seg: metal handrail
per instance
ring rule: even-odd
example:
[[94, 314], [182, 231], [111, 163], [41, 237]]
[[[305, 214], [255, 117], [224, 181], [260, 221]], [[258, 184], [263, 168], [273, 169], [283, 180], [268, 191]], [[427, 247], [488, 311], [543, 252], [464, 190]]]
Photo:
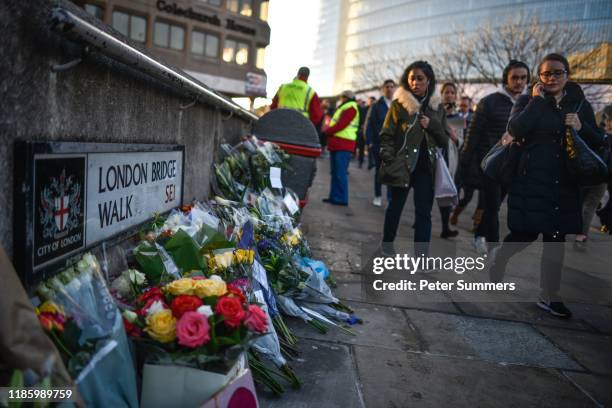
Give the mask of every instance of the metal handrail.
[[238, 105], [229, 99], [222, 96], [207, 88], [197, 81], [186, 76], [174, 70], [137, 49], [125, 43], [72, 13], [62, 8], [54, 8], [51, 12], [50, 18], [53, 29], [57, 32], [75, 41], [85, 43], [97, 51], [110, 58], [121, 62], [131, 67], [156, 78], [174, 87], [182, 89], [200, 100], [206, 101], [213, 105], [233, 113], [245, 119], [252, 121], [259, 119], [256, 115]]

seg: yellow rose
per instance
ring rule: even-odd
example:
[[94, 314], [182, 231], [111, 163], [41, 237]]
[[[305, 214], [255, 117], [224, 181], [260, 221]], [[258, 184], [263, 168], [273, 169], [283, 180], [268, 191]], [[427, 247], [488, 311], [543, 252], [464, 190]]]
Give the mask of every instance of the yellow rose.
[[193, 282], [195, 282], [194, 289], [195, 295], [201, 298], [212, 296], [221, 296], [227, 293], [227, 287], [225, 282], [221, 280], [209, 279], [202, 280], [197, 280]]
[[182, 278], [177, 280], [173, 281], [166, 285], [165, 289], [170, 293], [175, 296], [182, 295], [193, 295], [194, 291], [194, 284], [192, 278]]
[[62, 309], [56, 304], [53, 302], [49, 301], [45, 301], [38, 309], [40, 313], [50, 313], [54, 314], [55, 313], [64, 314]]
[[168, 309], [164, 309], [146, 318], [147, 327], [145, 329], [149, 336], [155, 340], [162, 343], [166, 343], [174, 341], [176, 337], [176, 319], [172, 316], [172, 311]]

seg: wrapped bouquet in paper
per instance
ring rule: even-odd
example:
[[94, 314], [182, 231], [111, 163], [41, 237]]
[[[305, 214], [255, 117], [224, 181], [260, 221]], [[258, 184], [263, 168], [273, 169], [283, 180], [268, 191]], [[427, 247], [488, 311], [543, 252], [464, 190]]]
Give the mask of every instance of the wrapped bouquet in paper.
[[[124, 312], [124, 323], [130, 336], [135, 342], [141, 354], [146, 356], [143, 377], [142, 401], [144, 406], [169, 406], [154, 404], [171, 396], [174, 400], [173, 406], [196, 406], [203, 403], [236, 376], [243, 364], [243, 354], [250, 343], [263, 334], [267, 333], [268, 323], [267, 316], [260, 306], [248, 302], [245, 292], [236, 285], [228, 284], [216, 274], [207, 279], [200, 276], [177, 279], [163, 286], [151, 287], [136, 299], [133, 310]], [[170, 377], [174, 383], [168, 387]]]
[[100, 272], [100, 267], [95, 257], [87, 253], [74, 267], [65, 270], [46, 282], [41, 283], [37, 289], [38, 296], [42, 301], [37, 308], [37, 315], [43, 328], [56, 345], [87, 406], [110, 406], [137, 407], [138, 403], [135, 371], [120, 313], [113, 303], [111, 295]]

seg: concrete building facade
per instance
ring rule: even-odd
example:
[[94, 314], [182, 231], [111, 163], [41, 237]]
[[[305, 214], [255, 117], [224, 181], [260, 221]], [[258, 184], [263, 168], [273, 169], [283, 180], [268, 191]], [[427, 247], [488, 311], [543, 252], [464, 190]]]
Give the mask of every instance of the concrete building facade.
[[270, 39], [270, 29], [267, 21], [269, 0], [76, 0], [75, 3], [131, 40], [140, 44], [154, 55], [185, 71], [208, 86], [229, 96], [265, 96], [266, 78], [264, 67], [265, 49]]

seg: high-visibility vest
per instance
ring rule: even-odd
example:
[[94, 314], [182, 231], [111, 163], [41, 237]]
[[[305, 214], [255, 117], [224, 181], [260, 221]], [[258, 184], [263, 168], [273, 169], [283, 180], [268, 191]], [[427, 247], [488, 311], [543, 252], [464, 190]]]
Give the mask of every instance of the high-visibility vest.
[[358, 104], [354, 101], [349, 101], [340, 106], [335, 112], [330, 122], [330, 127], [334, 126], [338, 121], [344, 111], [351, 108], [355, 109], [356, 114], [348, 126], [335, 134], [335, 136], [341, 138], [353, 141], [357, 140], [357, 136], [359, 124], [359, 109]]
[[292, 82], [281, 85], [281, 86], [278, 92], [278, 107], [281, 108], [293, 109], [299, 111], [307, 118], [309, 118], [309, 106], [315, 92], [306, 82], [296, 78]]

